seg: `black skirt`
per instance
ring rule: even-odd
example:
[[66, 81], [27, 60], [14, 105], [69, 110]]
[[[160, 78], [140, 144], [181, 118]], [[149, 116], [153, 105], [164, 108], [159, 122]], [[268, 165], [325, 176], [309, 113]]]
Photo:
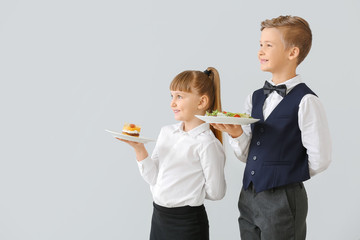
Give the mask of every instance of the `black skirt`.
[[188, 206], [172, 208], [168, 208], [160, 206], [154, 203], [154, 208], [153, 212], [150, 236], [150, 240], [209, 240], [209, 227], [207, 214], [204, 205], [199, 206], [195, 207]]

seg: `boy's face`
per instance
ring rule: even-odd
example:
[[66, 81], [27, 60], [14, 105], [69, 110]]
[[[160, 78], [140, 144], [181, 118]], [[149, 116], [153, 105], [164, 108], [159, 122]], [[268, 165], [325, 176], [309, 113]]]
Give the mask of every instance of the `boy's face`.
[[260, 67], [262, 71], [270, 72], [274, 74], [281, 73], [286, 67], [289, 62], [289, 57], [290, 50], [285, 50], [284, 44], [282, 40], [282, 34], [279, 29], [273, 28], [264, 28], [261, 33], [260, 44], [260, 48], [258, 53], [258, 57], [260, 62]]

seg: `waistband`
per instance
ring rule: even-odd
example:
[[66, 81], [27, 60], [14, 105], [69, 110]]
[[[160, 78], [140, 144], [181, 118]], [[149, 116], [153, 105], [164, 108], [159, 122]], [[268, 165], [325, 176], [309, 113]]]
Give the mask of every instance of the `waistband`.
[[284, 189], [288, 189], [300, 187], [298, 188], [304, 188], [304, 186], [302, 182], [297, 182], [299, 183], [293, 183], [277, 187], [275, 187], [271, 189], [268, 189], [273, 192], [277, 190]]
[[166, 213], [178, 215], [186, 214], [191, 213], [198, 212], [206, 210], [205, 209], [204, 205], [196, 206], [186, 206], [170, 208], [165, 207], [158, 205], [154, 202], [153, 201], [153, 205], [155, 209], [161, 212]]
[[[300, 188], [304, 188], [304, 186], [303, 182], [296, 182], [298, 183], [293, 183], [289, 184], [276, 187], [265, 190], [265, 191], [269, 191], [273, 192], [277, 190], [284, 189], [289, 189], [298, 187]], [[246, 189], [248, 190], [255, 191], [255, 188], [252, 182], [251, 182], [248, 188]]]

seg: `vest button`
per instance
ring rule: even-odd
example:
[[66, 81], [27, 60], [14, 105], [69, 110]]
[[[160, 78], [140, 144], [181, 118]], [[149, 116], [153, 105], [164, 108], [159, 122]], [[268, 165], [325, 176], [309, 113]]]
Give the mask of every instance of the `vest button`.
[[255, 173], [255, 171], [251, 171], [251, 175], [254, 175]]
[[260, 146], [260, 141], [257, 141], [256, 145], [257, 143], [257, 146]]
[[253, 160], [256, 160], [258, 158], [255, 156], [253, 156]]

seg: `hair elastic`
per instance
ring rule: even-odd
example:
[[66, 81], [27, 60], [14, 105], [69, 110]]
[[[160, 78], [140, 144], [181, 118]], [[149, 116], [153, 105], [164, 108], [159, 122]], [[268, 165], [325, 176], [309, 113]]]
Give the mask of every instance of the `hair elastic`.
[[209, 76], [210, 76], [211, 73], [211, 69], [209, 72], [209, 70], [205, 70], [204, 73]]

